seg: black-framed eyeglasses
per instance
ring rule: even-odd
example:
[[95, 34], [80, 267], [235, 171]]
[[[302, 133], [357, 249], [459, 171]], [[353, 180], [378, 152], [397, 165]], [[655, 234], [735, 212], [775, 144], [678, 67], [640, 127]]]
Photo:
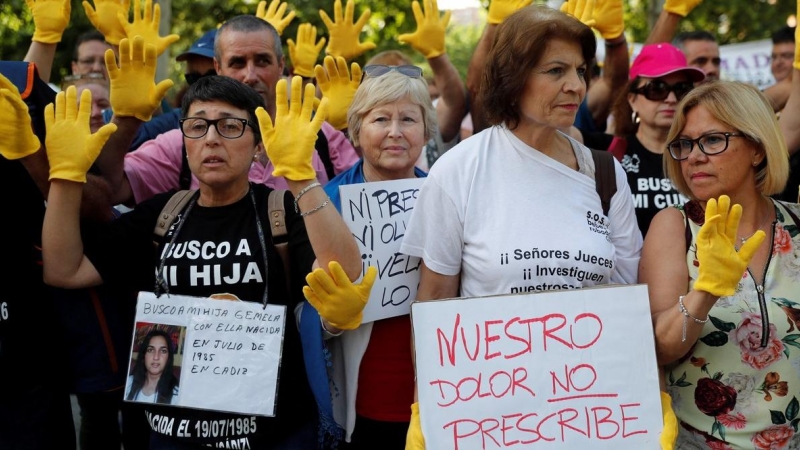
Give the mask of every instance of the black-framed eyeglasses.
[[192, 85], [200, 79], [206, 77], [216, 75], [216, 71], [213, 69], [211, 69], [206, 72], [202, 74], [198, 72], [185, 73], [185, 79], [188, 85]]
[[182, 134], [186, 137], [192, 139], [199, 139], [206, 135], [211, 125], [215, 127], [218, 134], [223, 137], [229, 139], [235, 139], [241, 137], [244, 133], [247, 125], [252, 126], [247, 119], [228, 117], [211, 120], [203, 118], [191, 117], [179, 119]]
[[694, 88], [693, 82], [679, 82], [672, 85], [660, 80], [648, 81], [645, 85], [640, 87], [631, 89], [632, 93], [643, 95], [646, 99], [653, 101], [663, 101], [668, 97], [670, 92], [674, 92], [677, 100], [680, 100]]
[[380, 77], [392, 71], [396, 71], [406, 76], [413, 78], [421, 78], [423, 73], [422, 69], [416, 66], [412, 65], [391, 66], [387, 65], [368, 65], [364, 67], [364, 73], [370, 77]]
[[724, 152], [728, 147], [730, 137], [746, 137], [743, 134], [730, 132], [715, 132], [702, 135], [695, 139], [688, 139], [684, 138], [674, 140], [666, 146], [672, 158], [678, 161], [687, 160], [691, 153], [695, 143], [696, 143], [701, 152], [707, 155], [715, 155]]

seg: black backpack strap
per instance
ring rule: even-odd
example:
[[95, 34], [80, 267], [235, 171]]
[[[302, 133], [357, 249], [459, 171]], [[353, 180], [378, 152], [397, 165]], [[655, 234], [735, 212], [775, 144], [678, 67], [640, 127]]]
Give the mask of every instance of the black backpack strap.
[[187, 151], [184, 142], [182, 145], [182, 161], [181, 170], [179, 176], [179, 189], [186, 190], [190, 189], [191, 181], [191, 176], [192, 176], [188, 160]]
[[177, 215], [181, 212], [197, 191], [195, 190], [182, 190], [175, 193], [170, 199], [159, 214], [154, 230], [154, 234], [158, 237], [155, 239], [156, 244], [164, 237], [174, 221]]
[[592, 156], [595, 167], [595, 178], [596, 190], [600, 198], [604, 215], [608, 216], [610, 208], [610, 204], [611, 200], [617, 191], [614, 161], [614, 157], [610, 152], [591, 149]]
[[336, 175], [332, 161], [330, 155], [329, 145], [327, 137], [321, 129], [318, 133], [318, 137], [315, 144], [315, 148], [324, 166], [329, 180], [334, 178]]
[[287, 290], [290, 289], [290, 269], [289, 262], [288, 233], [286, 223], [286, 215], [284, 201], [286, 190], [274, 190], [270, 192], [268, 200], [268, 214], [273, 242], [276, 250], [283, 264], [286, 277]]

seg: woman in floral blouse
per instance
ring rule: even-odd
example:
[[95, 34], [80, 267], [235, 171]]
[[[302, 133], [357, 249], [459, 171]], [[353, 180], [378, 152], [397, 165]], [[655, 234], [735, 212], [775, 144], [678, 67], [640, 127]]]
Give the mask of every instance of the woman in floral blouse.
[[664, 365], [666, 382], [680, 426], [677, 449], [800, 449], [800, 235], [800, 205], [777, 202], [767, 196], [782, 191], [788, 175], [787, 149], [770, 104], [757, 89], [741, 83], [717, 81], [696, 88], [679, 103], [667, 142], [671, 158], [665, 159], [665, 171], [678, 190], [693, 200], [682, 207], [668, 208], [655, 216], [644, 244], [639, 274], [640, 282], [648, 283], [659, 363]]

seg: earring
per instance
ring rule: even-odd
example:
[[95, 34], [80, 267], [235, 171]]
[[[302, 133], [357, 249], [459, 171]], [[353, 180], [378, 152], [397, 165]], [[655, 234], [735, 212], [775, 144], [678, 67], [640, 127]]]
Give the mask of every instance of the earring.
[[759, 161], [753, 160], [752, 165], [753, 167], [757, 167], [760, 163]]
[[633, 124], [639, 124], [640, 122], [640, 118], [637, 112], [635, 111], [633, 111], [631, 115], [631, 120]]
[[257, 162], [259, 158], [258, 155], [259, 154], [255, 154], [253, 157], [253, 162]]

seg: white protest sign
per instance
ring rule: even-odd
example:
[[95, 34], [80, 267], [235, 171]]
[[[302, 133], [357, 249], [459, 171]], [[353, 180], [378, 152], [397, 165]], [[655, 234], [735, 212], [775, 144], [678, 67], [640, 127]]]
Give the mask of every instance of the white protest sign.
[[739, 81], [751, 84], [762, 90], [774, 84], [775, 80], [771, 71], [771, 59], [772, 43], [770, 39], [761, 40], [720, 46], [721, 67], [720, 65], [721, 79]]
[[341, 212], [344, 220], [350, 229], [358, 244], [362, 259], [362, 275], [370, 265], [378, 269], [378, 276], [372, 289], [368, 303], [364, 310], [363, 323], [410, 313], [410, 302], [415, 298], [419, 282], [420, 259], [400, 253], [399, 249], [420, 188], [424, 180], [420, 178], [375, 182], [340, 186]]
[[646, 285], [638, 285], [464, 299], [418, 302], [411, 304], [421, 422], [427, 449], [487, 449], [527, 447], [554, 449], [658, 449], [662, 423], [657, 365]]
[[[136, 313], [136, 324], [126, 394], [131, 389], [135, 364], [138, 358], [145, 358], [146, 349], [142, 346], [141, 338], [154, 328], [180, 331], [175, 333], [174, 366], [180, 372], [177, 398], [173, 398], [169, 404], [176, 406], [267, 416], [274, 416], [286, 312], [286, 306], [269, 304], [265, 309], [261, 303], [219, 300], [175, 295], [157, 297], [151, 292], [139, 292]], [[158, 367], [166, 365], [162, 359]]]

